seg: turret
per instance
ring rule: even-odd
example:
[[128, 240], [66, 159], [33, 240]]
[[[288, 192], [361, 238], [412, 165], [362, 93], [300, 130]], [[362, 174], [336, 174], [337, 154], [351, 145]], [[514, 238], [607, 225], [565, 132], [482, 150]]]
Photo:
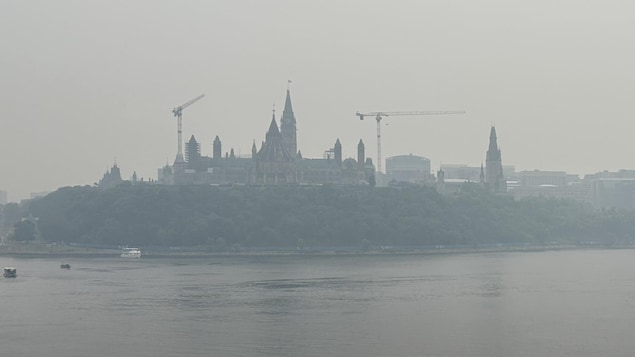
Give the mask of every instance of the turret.
[[339, 165], [341, 165], [342, 161], [342, 147], [339, 138], [338, 138], [334, 146], [334, 156], [335, 162]]
[[186, 154], [185, 158], [187, 163], [189, 164], [190, 168], [194, 168], [197, 164], [200, 158], [200, 146], [193, 134], [190, 139], [186, 144]]
[[221, 142], [219, 138], [219, 136], [216, 136], [213, 142], [213, 159], [220, 159], [222, 156], [222, 151]]
[[365, 160], [365, 146], [361, 138], [358, 144], [358, 159], [357, 161], [360, 166], [363, 167]]

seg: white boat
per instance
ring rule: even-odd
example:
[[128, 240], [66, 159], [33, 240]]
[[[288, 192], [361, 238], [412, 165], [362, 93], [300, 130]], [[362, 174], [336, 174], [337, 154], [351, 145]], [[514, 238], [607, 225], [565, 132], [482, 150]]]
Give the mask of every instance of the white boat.
[[127, 247], [122, 249], [122, 252], [120, 256], [123, 258], [140, 258], [141, 256], [141, 250], [138, 248], [127, 248]]
[[17, 273], [16, 268], [12, 267], [4, 267], [4, 269], [3, 276], [6, 278], [13, 278], [17, 277]]

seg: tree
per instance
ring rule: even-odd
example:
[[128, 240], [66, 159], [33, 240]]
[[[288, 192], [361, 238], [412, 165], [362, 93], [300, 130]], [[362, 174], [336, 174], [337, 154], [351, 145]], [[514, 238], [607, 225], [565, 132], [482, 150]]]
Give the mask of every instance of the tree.
[[21, 217], [21, 210], [19, 204], [11, 202], [6, 204], [3, 211], [4, 215], [4, 221], [5, 227], [10, 227], [19, 222]]
[[28, 242], [36, 238], [36, 225], [29, 220], [24, 220], [14, 224], [14, 231], [11, 239], [15, 241], [21, 241]]

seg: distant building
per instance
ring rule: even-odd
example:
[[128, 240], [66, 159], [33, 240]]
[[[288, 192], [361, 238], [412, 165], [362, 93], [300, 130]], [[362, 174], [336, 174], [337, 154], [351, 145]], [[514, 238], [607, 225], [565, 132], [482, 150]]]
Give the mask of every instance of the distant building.
[[440, 169], [444, 172], [444, 176], [446, 180], [461, 180], [469, 182], [480, 182], [481, 167], [472, 167], [467, 165], [459, 164], [441, 164]]
[[523, 186], [509, 187], [509, 191], [515, 199], [521, 199], [529, 197], [537, 197], [563, 199], [573, 200], [585, 203], [592, 204], [593, 202], [592, 192], [588, 186], [579, 182], [574, 182], [561, 186], [549, 184], [543, 184], [535, 186]]
[[532, 187], [544, 185], [560, 186], [561, 187], [566, 186], [569, 177], [566, 172], [562, 171], [546, 171], [534, 170], [532, 171], [522, 171], [517, 173], [516, 176], [518, 180], [521, 187]]
[[111, 188], [116, 186], [123, 182], [121, 175], [120, 170], [116, 163], [115, 163], [110, 170], [107, 170], [98, 184], [98, 187], [104, 189]]
[[293, 111], [289, 89], [287, 90], [280, 128], [278, 127], [274, 111], [264, 140], [259, 147], [253, 142], [250, 157], [237, 157], [232, 149], [222, 157], [222, 143], [217, 135], [214, 141], [212, 157], [201, 156], [199, 144], [193, 135], [186, 144], [186, 157], [183, 163], [175, 162], [173, 166], [166, 165], [158, 170], [158, 182], [165, 184], [229, 184], [272, 185], [301, 184], [373, 184], [375, 180], [374, 166], [371, 159], [365, 157], [365, 144], [360, 139], [357, 149], [357, 159], [352, 158], [342, 159], [342, 143], [337, 139], [333, 148], [326, 151], [324, 157], [319, 159], [304, 159], [298, 148], [296, 132], [297, 122]]
[[625, 209], [631, 209], [635, 208], [635, 170], [622, 170], [615, 172], [611, 172], [605, 171], [594, 174], [586, 175], [583, 180], [586, 186], [590, 188], [594, 207], [598, 209], [608, 209], [612, 208]]
[[[444, 171], [446, 179], [454, 179], [477, 183], [485, 181], [485, 168], [481, 166], [470, 166], [463, 164], [441, 164], [440, 169]], [[505, 180], [515, 180], [516, 173], [515, 170], [515, 166], [511, 165], [502, 165], [503, 176]], [[480, 176], [482, 172], [483, 177]]]
[[613, 208], [629, 210], [634, 209], [635, 193], [635, 178], [596, 178], [591, 183], [593, 198], [593, 204], [595, 208], [602, 209], [608, 209]]
[[621, 170], [617, 172], [611, 172], [605, 171], [594, 174], [585, 175], [581, 181], [578, 176], [559, 171], [545, 171], [536, 170], [532, 171], [523, 171], [518, 173], [519, 184], [508, 189], [517, 200], [527, 197], [544, 197], [575, 200], [592, 205], [595, 209], [635, 209], [635, 170]]
[[0, 190], [0, 205], [5, 205], [7, 204], [8, 196], [6, 191], [2, 190]]
[[[513, 187], [517, 186], [515, 171], [514, 166], [508, 165], [502, 165], [501, 151], [498, 145], [495, 127], [491, 126], [488, 149], [486, 153], [485, 168], [481, 163], [480, 167], [458, 164], [442, 164], [436, 177], [441, 178], [440, 173], [442, 173], [443, 182], [441, 186], [445, 192], [451, 192], [455, 191], [465, 183], [478, 183], [492, 192], [499, 193], [503, 193], [507, 192], [508, 180], [510, 180], [510, 186]], [[455, 189], [450, 189], [450, 187], [455, 187]]]
[[490, 191], [498, 193], [502, 192], [506, 192], [506, 182], [504, 177], [500, 147], [498, 147], [496, 131], [493, 125], [490, 130], [489, 147], [486, 154], [485, 179], [485, 185]]
[[417, 183], [424, 183], [431, 180], [430, 168], [430, 159], [423, 157], [410, 154], [390, 157], [386, 159], [386, 178], [388, 181]]

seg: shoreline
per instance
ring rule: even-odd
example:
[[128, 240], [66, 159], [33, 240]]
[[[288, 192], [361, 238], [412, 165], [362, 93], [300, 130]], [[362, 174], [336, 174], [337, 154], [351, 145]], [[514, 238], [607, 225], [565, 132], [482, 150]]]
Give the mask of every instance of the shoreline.
[[[394, 249], [352, 249], [348, 248], [336, 249], [306, 249], [302, 250], [282, 249], [246, 249], [234, 251], [179, 250], [175, 251], [165, 250], [142, 249], [142, 258], [191, 258], [269, 256], [341, 256], [388, 255], [427, 255], [450, 254], [472, 254], [518, 252], [536, 252], [574, 250], [602, 250], [635, 249], [635, 245], [525, 245], [521, 246], [463, 247], [457, 248], [447, 247], [431, 248]], [[53, 257], [120, 258], [121, 251], [116, 249], [67, 247], [48, 247], [37, 244], [32, 245], [0, 246], [0, 257], [38, 258]]]

